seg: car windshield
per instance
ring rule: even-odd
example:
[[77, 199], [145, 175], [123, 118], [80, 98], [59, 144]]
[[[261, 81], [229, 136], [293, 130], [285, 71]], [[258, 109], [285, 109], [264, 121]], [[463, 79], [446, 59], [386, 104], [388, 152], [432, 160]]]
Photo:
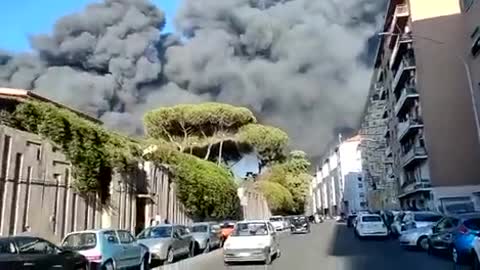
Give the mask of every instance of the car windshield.
[[192, 233], [207, 232], [208, 232], [208, 226], [206, 225], [195, 225], [190, 228], [190, 229]]
[[284, 220], [280, 217], [276, 217], [274, 218], [270, 218], [270, 221], [275, 222], [282, 221]]
[[383, 220], [378, 216], [363, 216], [362, 218], [362, 222], [380, 222]]
[[154, 227], [145, 229], [137, 238], [139, 239], [158, 238], [167, 238], [171, 237], [172, 231], [172, 227], [170, 226], [163, 226], [161, 227]]
[[414, 220], [420, 222], [435, 222], [439, 221], [442, 217], [442, 215], [433, 214], [421, 213], [416, 213], [414, 216]]
[[465, 221], [464, 224], [467, 228], [473, 230], [480, 231], [480, 218], [474, 218]]
[[250, 223], [238, 223], [234, 231], [233, 236], [261, 236], [268, 235], [267, 224], [265, 223], [257, 222], [254, 222]]
[[74, 250], [86, 250], [91, 249], [95, 247], [97, 242], [97, 238], [95, 233], [75, 233], [77, 234], [72, 234], [67, 236], [64, 240], [62, 244], [63, 249]]

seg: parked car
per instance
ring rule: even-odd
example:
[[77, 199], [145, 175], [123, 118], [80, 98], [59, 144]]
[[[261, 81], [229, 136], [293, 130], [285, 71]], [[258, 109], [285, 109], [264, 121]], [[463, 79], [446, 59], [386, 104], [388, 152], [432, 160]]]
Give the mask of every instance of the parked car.
[[292, 219], [291, 224], [292, 222], [291, 228], [291, 232], [294, 233], [309, 233], [311, 232], [310, 227], [310, 225], [306, 217], [302, 216], [298, 217], [296, 217]]
[[215, 224], [211, 223], [195, 223], [190, 226], [190, 231], [194, 239], [196, 244], [197, 252], [208, 253], [211, 249], [218, 248], [221, 244], [221, 240], [218, 234], [218, 232], [214, 227]]
[[284, 218], [281, 216], [272, 216], [270, 219], [271, 224], [273, 225], [276, 231], [283, 231], [285, 229], [285, 225]]
[[100, 230], [90, 230], [74, 232], [66, 235], [62, 242], [62, 248], [65, 250], [74, 251], [84, 255], [90, 263], [92, 269], [105, 269], [109, 270], [136, 267], [143, 269], [148, 269], [150, 262], [150, 254], [147, 248], [143, 245], [139, 244], [129, 231], [123, 230], [102, 229]]
[[474, 257], [473, 256], [472, 265], [472, 269], [475, 270], [480, 270], [480, 235], [479, 235], [475, 238], [473, 246], [474, 248], [472, 253]]
[[274, 226], [270, 222], [262, 220], [258, 220], [256, 221], [241, 221], [236, 224], [234, 231], [226, 241], [224, 247], [224, 261], [227, 265], [233, 262], [241, 262], [260, 261], [266, 264], [271, 264], [273, 256], [279, 257], [280, 253], [280, 248], [278, 235]]
[[426, 226], [430, 226], [436, 223], [441, 219], [443, 218], [443, 215], [439, 213], [436, 212], [422, 211], [414, 212], [406, 212], [401, 223], [401, 232], [415, 228], [425, 227]]
[[0, 269], [23, 269], [27, 270], [40, 269], [55, 269], [78, 270], [88, 270], [88, 260], [82, 255], [73, 251], [65, 250], [42, 238], [31, 236], [12, 236], [10, 237], [0, 237]]
[[194, 256], [195, 248], [194, 250], [195, 241], [194, 239], [185, 226], [168, 224], [164, 224], [151, 227], [145, 229], [137, 236], [138, 242], [148, 247], [149, 250], [152, 255], [152, 260], [158, 261], [162, 264], [172, 264], [178, 257], [187, 256], [191, 257]]
[[430, 226], [426, 226], [412, 229], [402, 232], [402, 233], [399, 238], [399, 242], [401, 246], [409, 248], [417, 248], [421, 250], [427, 251], [428, 249], [428, 238], [432, 233], [432, 229], [434, 225], [428, 225]]
[[472, 261], [472, 251], [474, 248], [474, 242], [477, 236], [480, 232], [480, 212], [473, 213], [452, 215], [450, 215], [445, 217], [432, 228], [433, 232], [429, 239], [429, 254], [438, 253], [446, 254], [451, 257], [452, 261], [456, 264], [463, 264]]
[[351, 214], [347, 216], [347, 227], [352, 227], [354, 226], [354, 222], [357, 216], [356, 214]]
[[355, 227], [355, 233], [357, 237], [361, 239], [364, 237], [388, 237], [388, 230], [381, 217], [377, 214], [365, 214], [357, 217], [357, 223]]

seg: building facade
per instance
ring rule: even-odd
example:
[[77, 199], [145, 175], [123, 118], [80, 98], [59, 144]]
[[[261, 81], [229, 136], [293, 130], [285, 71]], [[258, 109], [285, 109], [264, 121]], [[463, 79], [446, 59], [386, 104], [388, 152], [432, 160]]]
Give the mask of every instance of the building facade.
[[[376, 111], [380, 102], [385, 103], [381, 119], [386, 122], [383, 134], [385, 145], [373, 151], [381, 154], [384, 166], [382, 175], [378, 182], [383, 182], [381, 186], [374, 185], [370, 193], [377, 201], [375, 207], [385, 208], [385, 199], [396, 193], [401, 208], [415, 210], [426, 209], [444, 211], [458, 207], [479, 207], [480, 177], [480, 138], [478, 117], [479, 99], [480, 64], [476, 58], [479, 49], [478, 26], [480, 22], [480, 9], [478, 1], [470, 0], [391, 0], [387, 9], [375, 62], [374, 73], [371, 85], [371, 99], [367, 107], [367, 112]], [[365, 159], [366, 166], [373, 166], [373, 161]], [[367, 121], [363, 120], [362, 129], [366, 132]], [[366, 178], [370, 174], [366, 170]], [[372, 139], [377, 142], [378, 137]]]
[[367, 208], [366, 187], [362, 172], [361, 153], [359, 147], [361, 140], [360, 135], [343, 141], [340, 136], [338, 142], [327, 154], [318, 169], [313, 181], [312, 189], [314, 200], [314, 204], [318, 212], [325, 215], [338, 215], [342, 213], [356, 212]]

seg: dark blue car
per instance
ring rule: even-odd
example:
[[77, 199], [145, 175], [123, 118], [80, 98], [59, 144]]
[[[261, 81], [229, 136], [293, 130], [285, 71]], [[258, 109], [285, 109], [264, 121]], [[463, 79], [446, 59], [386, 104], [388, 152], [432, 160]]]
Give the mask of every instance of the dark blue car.
[[472, 261], [474, 239], [480, 234], [480, 212], [459, 214], [446, 216], [435, 225], [432, 229], [432, 234], [429, 238], [429, 249], [428, 247], [429, 254], [438, 253], [442, 253], [450, 256], [455, 263], [460, 264], [468, 263]]

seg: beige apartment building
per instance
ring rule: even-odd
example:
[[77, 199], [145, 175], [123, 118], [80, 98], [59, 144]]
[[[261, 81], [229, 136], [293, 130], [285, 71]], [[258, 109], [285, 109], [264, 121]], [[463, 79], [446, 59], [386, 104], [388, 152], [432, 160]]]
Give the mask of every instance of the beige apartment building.
[[378, 95], [371, 95], [379, 100], [385, 100], [385, 105], [380, 117], [387, 121], [383, 134], [386, 141], [386, 146], [376, 151], [383, 152], [384, 170], [382, 181], [387, 182], [392, 178], [396, 184], [400, 206], [404, 209], [420, 210], [425, 209], [444, 211], [452, 211], [458, 207], [480, 208], [480, 140], [478, 115], [479, 107], [480, 57], [476, 57], [480, 41], [480, 1], [470, 0], [391, 0], [387, 9], [376, 58], [374, 77], [371, 88], [378, 90]]

